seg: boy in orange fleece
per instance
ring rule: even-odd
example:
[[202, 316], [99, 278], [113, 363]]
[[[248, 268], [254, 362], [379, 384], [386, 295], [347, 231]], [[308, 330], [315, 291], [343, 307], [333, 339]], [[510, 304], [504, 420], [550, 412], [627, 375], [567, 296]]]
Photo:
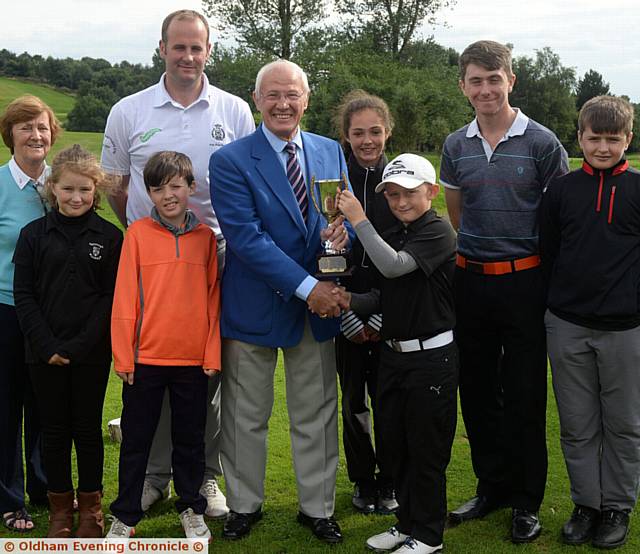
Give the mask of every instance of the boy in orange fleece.
[[115, 371], [123, 381], [122, 441], [119, 466], [119, 495], [110, 507], [114, 520], [107, 538], [127, 538], [143, 515], [141, 500], [146, 466], [166, 387], [170, 393], [173, 445], [172, 460], [174, 483], [179, 499], [175, 502], [187, 537], [209, 539], [211, 534], [203, 519], [207, 500], [198, 492], [204, 476], [204, 434], [206, 414], [207, 377], [220, 370], [219, 285], [217, 278], [216, 239], [210, 228], [200, 223], [186, 205], [195, 188], [191, 162], [186, 155], [164, 151], [151, 156], [143, 172], [147, 190], [154, 205], [150, 217], [133, 222], [126, 233], [116, 282], [111, 327]]

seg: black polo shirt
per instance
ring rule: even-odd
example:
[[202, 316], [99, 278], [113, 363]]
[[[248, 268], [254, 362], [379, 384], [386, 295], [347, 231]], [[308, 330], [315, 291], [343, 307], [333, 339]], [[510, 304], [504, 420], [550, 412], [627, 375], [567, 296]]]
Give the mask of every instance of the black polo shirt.
[[116, 276], [122, 241], [122, 232], [115, 226], [98, 216], [93, 209], [79, 217], [70, 218], [54, 211], [22, 228], [14, 255], [14, 295], [17, 314], [25, 337], [25, 353], [27, 363], [46, 363], [55, 352], [74, 362], [103, 363], [111, 358], [110, 331], [110, 315]]
[[400, 222], [382, 234], [382, 238], [397, 251], [403, 250], [409, 253], [416, 261], [419, 269], [397, 278], [388, 279], [378, 274], [383, 320], [381, 335], [385, 339], [407, 340], [417, 338], [429, 338], [452, 329], [455, 324], [453, 281], [455, 265], [456, 239], [455, 234], [449, 222], [439, 217], [434, 210], [429, 210], [420, 218], [406, 226]]

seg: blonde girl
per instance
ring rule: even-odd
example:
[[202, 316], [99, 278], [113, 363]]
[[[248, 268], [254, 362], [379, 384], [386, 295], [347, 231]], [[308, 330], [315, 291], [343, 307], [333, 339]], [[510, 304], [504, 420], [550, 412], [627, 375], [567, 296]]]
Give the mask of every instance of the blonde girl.
[[101, 428], [102, 410], [111, 360], [109, 327], [114, 286], [122, 240], [122, 231], [96, 214], [101, 192], [108, 182], [95, 157], [77, 144], [57, 154], [44, 190], [54, 210], [22, 228], [15, 251], [14, 295], [18, 318], [25, 337], [26, 360], [43, 424], [43, 451], [50, 509], [48, 538], [67, 538], [73, 536], [73, 508], [74, 494], [71, 465], [71, 446], [75, 445], [77, 458], [79, 523], [74, 536], [84, 538], [101, 538], [104, 526], [101, 505], [103, 460], [104, 456]]

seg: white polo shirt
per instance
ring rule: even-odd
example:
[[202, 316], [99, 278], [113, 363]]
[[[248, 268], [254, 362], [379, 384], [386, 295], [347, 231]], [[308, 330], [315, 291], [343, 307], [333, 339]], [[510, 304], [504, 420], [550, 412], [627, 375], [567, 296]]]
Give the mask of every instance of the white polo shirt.
[[201, 95], [190, 105], [185, 107], [172, 99], [164, 86], [164, 73], [158, 84], [122, 99], [113, 106], [107, 120], [102, 151], [102, 166], [107, 173], [130, 177], [126, 214], [128, 223], [150, 215], [152, 204], [144, 185], [143, 170], [148, 159], [156, 152], [166, 150], [178, 151], [190, 157], [193, 165], [197, 191], [189, 199], [189, 206], [201, 222], [212, 228], [219, 240], [222, 236], [219, 225], [211, 204], [208, 175], [209, 158], [214, 151], [226, 144], [254, 132], [255, 126], [251, 110], [245, 101], [210, 84], [204, 74]]

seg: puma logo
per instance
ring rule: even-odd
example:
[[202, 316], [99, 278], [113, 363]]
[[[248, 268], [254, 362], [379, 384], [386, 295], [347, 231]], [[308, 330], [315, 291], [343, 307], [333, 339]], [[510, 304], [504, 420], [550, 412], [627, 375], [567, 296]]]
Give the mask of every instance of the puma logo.
[[439, 395], [441, 391], [442, 385], [438, 386], [430, 386], [430, 390], [434, 391], [435, 392]]

